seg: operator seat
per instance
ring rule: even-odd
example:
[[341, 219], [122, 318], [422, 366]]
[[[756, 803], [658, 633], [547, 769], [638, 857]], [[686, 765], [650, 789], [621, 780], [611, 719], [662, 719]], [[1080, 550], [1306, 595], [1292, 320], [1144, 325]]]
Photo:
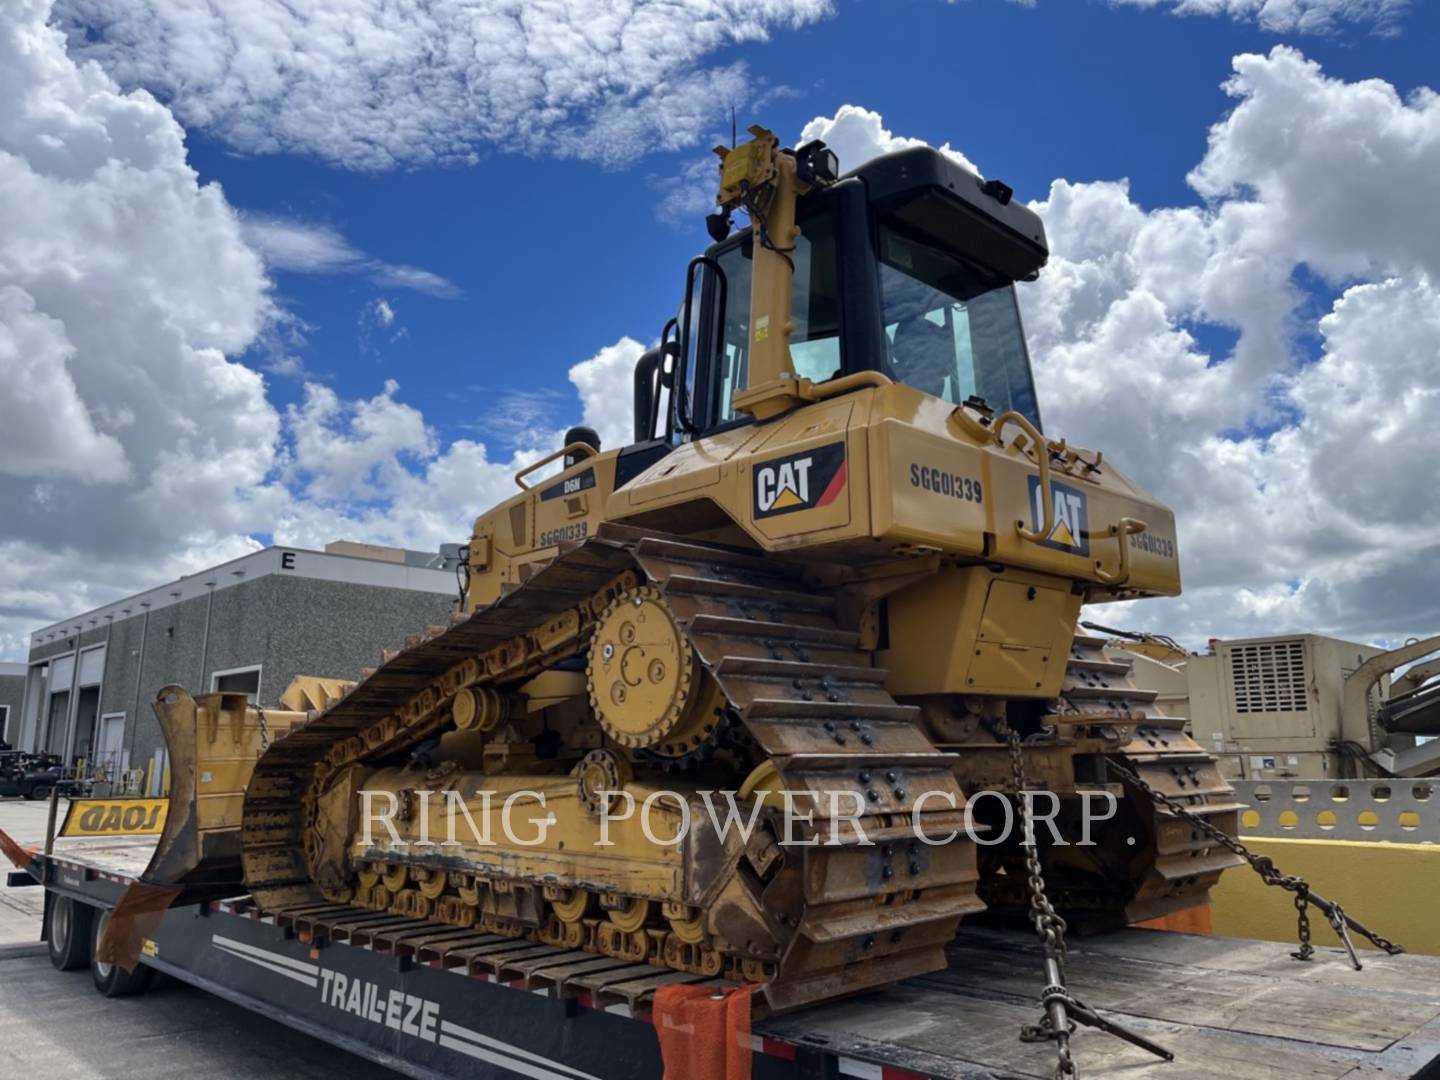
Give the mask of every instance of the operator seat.
[[891, 347], [891, 366], [894, 379], [929, 394], [944, 398], [946, 378], [955, 376], [955, 360], [953, 334], [948, 327], [937, 324], [922, 314], [906, 319], [897, 325]]

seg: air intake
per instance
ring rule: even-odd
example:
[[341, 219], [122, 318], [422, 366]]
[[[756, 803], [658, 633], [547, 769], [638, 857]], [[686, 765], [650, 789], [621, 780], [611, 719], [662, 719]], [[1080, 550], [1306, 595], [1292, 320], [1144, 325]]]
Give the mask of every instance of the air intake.
[[1308, 708], [1307, 680], [1304, 641], [1292, 640], [1269, 641], [1229, 646], [1229, 659], [1234, 708], [1236, 713], [1282, 712], [1302, 712]]

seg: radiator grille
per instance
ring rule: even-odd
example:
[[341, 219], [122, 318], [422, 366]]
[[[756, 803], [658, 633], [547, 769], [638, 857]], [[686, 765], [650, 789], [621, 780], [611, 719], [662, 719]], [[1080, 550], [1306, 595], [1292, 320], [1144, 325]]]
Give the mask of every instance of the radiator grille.
[[1230, 647], [1230, 668], [1235, 712], [1240, 713], [1306, 711], [1308, 703], [1306, 684], [1304, 640], [1261, 642]]

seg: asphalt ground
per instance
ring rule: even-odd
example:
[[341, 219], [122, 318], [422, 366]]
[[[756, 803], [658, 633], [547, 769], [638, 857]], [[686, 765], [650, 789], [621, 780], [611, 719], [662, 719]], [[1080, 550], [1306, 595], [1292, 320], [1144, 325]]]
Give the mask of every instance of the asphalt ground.
[[[0, 869], [0, 1058], [0, 1076], [54, 1080], [194, 1080], [199, 1077], [233, 1080], [304, 1080], [342, 1076], [347, 1080], [394, 1080], [399, 1074], [186, 985], [168, 979], [135, 997], [106, 999], [94, 990], [89, 971], [59, 972], [52, 967], [44, 944], [39, 942], [43, 893], [39, 887], [8, 888], [4, 885], [8, 863]], [[0, 828], [24, 844], [43, 842], [47, 805], [0, 798]]]

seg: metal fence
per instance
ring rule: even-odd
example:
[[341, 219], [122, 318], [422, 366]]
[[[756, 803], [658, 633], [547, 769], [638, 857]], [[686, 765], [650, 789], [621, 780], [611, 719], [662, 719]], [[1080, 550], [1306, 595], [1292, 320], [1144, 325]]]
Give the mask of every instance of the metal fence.
[[1250, 806], [1241, 816], [1241, 835], [1297, 838], [1440, 843], [1440, 780], [1387, 779], [1377, 780], [1231, 781], [1239, 800]]

